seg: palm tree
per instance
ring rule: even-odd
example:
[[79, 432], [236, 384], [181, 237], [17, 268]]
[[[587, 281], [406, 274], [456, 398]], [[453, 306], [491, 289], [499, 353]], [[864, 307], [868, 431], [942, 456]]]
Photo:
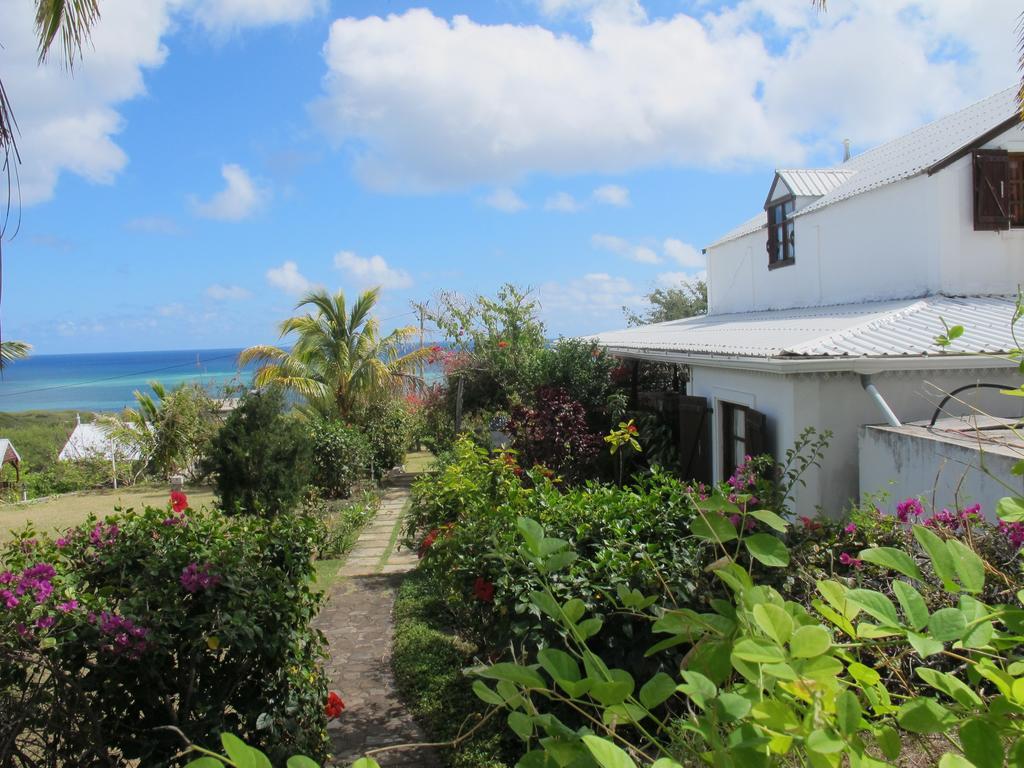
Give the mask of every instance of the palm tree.
[[31, 344], [22, 341], [10, 340], [0, 341], [0, 370], [2, 370], [10, 363], [16, 360], [27, 358], [31, 352], [32, 348]]
[[332, 410], [344, 419], [350, 419], [359, 407], [371, 403], [374, 399], [400, 390], [404, 382], [418, 380], [414, 373], [418, 363], [429, 355], [429, 350], [420, 349], [402, 355], [402, 345], [411, 339], [416, 330], [412, 327], [398, 328], [382, 338], [379, 333], [379, 322], [370, 315], [379, 298], [380, 288], [373, 288], [360, 294], [349, 310], [342, 290], [331, 296], [325, 289], [308, 293], [295, 308], [311, 307], [314, 311], [282, 321], [279, 326], [281, 338], [295, 333], [297, 339], [290, 350], [268, 345], [257, 345], [244, 350], [239, 357], [240, 367], [255, 361], [261, 363], [253, 382], [258, 387], [277, 384], [304, 397], [317, 410]]

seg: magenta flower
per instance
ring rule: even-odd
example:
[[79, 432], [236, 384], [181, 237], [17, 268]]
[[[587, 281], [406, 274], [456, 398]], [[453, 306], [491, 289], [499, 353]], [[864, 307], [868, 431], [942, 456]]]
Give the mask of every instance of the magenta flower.
[[849, 553], [844, 552], [839, 556], [840, 563], [846, 566], [856, 568], [861, 568], [863, 565], [863, 561], [857, 558], [852, 557]]
[[69, 538], [64, 537], [60, 537], [55, 541], [55, 545], [57, 549], [62, 549], [68, 546], [70, 542]]
[[71, 599], [71, 600], [61, 603], [57, 606], [57, 610], [61, 611], [63, 613], [68, 613], [75, 610], [79, 607], [79, 602], [75, 599]]
[[0, 590], [0, 604], [3, 604], [6, 609], [12, 610], [20, 604], [19, 598], [9, 590]]
[[846, 534], [853, 535], [857, 530], [857, 526], [852, 522], [845, 526], [844, 530]]
[[47, 615], [39, 618], [35, 623], [38, 628], [43, 629], [48, 629], [54, 625], [55, 621], [55, 617]]
[[210, 572], [211, 565], [207, 564], [200, 566], [197, 562], [192, 562], [182, 570], [179, 580], [183, 588], [187, 591], [194, 594], [202, 590], [206, 590], [217, 586], [221, 581], [220, 576]]
[[900, 522], [907, 523], [911, 521], [911, 516], [915, 520], [921, 516], [924, 512], [923, 506], [919, 499], [914, 498], [907, 499], [897, 504], [897, 510], [896, 515]]

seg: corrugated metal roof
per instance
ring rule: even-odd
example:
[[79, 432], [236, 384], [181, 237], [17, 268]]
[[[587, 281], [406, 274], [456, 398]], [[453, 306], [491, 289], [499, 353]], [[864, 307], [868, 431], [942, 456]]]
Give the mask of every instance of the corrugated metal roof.
[[123, 443], [114, 439], [110, 430], [101, 425], [93, 423], [78, 423], [57, 457], [62, 461], [71, 461], [94, 458], [135, 460], [141, 456], [138, 448]]
[[[899, 138], [855, 156], [840, 166], [816, 171], [778, 171], [779, 175], [788, 174], [816, 174], [815, 180], [825, 179], [827, 173], [842, 173], [845, 177], [819, 195], [817, 199], [795, 212], [792, 216], [800, 216], [879, 187], [918, 175], [969, 146], [977, 139], [1018, 115], [1017, 86], [1013, 86], [950, 115], [941, 118]], [[710, 248], [752, 233], [767, 226], [765, 213], [760, 213], [711, 243]], [[802, 177], [794, 177], [794, 183], [811, 182]]]
[[0, 438], [0, 464], [4, 464], [10, 462], [20, 464], [21, 460], [20, 456], [9, 439]]
[[782, 179], [793, 194], [797, 196], [808, 196], [819, 197], [825, 195], [847, 180], [853, 175], [853, 171], [842, 169], [785, 169], [777, 171], [778, 176]]
[[963, 325], [966, 331], [943, 354], [1007, 353], [1014, 345], [1010, 327], [1016, 303], [1015, 296], [985, 296], [963, 297], [932, 296], [928, 297], [820, 307], [703, 316], [598, 334], [591, 338], [602, 345], [618, 351], [654, 351], [757, 358], [856, 357], [924, 356], [941, 354], [934, 338], [943, 332], [943, 319], [949, 326]]

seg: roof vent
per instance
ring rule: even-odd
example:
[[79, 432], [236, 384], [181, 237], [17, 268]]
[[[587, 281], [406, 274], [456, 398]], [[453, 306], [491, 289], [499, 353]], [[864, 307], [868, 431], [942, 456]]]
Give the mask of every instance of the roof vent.
[[847, 162], [851, 157], [851, 150], [850, 152], [851, 142], [849, 138], [843, 140], [843, 163]]

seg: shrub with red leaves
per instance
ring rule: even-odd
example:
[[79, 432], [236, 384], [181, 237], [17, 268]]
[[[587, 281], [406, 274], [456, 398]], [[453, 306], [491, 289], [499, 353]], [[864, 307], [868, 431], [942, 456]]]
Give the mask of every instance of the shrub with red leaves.
[[540, 387], [536, 393], [537, 407], [520, 406], [514, 409], [508, 426], [522, 466], [541, 465], [550, 468], [570, 483], [586, 478], [588, 468], [601, 449], [602, 436], [589, 430], [586, 409], [564, 389], [552, 387]]

